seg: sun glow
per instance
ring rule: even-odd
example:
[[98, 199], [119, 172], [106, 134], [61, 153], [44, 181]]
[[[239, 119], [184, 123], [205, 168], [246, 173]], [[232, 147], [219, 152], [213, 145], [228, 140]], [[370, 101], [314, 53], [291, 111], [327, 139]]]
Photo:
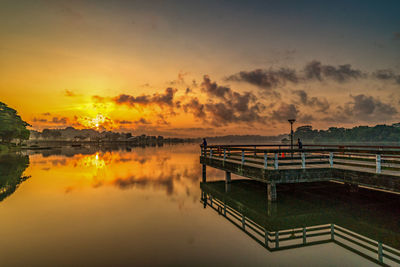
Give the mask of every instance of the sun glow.
[[91, 128], [100, 129], [98, 128], [112, 129], [115, 127], [114, 123], [112, 119], [102, 114], [97, 114], [96, 117], [83, 117], [78, 119], [79, 123], [81, 123], [84, 127]]

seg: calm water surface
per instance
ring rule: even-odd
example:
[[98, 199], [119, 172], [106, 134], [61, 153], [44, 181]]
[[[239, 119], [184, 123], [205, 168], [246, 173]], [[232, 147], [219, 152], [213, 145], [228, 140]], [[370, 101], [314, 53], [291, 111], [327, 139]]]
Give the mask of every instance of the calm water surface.
[[[0, 157], [0, 257], [2, 266], [118, 266], [123, 265], [148, 266], [163, 265], [186, 266], [256, 266], [287, 265], [372, 266], [374, 262], [332, 242], [323, 244], [271, 252], [211, 207], [202, 204], [201, 170], [198, 145], [177, 145], [173, 146], [124, 149], [66, 148], [49, 151], [31, 152], [27, 155], [4, 155]], [[278, 198], [282, 196], [274, 214], [284, 223], [293, 210], [302, 218], [307, 218], [311, 220], [303, 220], [302, 224], [313, 223], [307, 213], [316, 213], [313, 203], [322, 201], [320, 196], [316, 202], [296, 193], [292, 194], [292, 189], [283, 188], [281, 194], [278, 187]], [[239, 210], [249, 210], [265, 219], [269, 212], [258, 185], [249, 185], [237, 183], [232, 184], [232, 192], [243, 192], [231, 195], [234, 201], [231, 208]], [[398, 244], [399, 220], [389, 223], [398, 217], [389, 210], [384, 214], [379, 214], [379, 208], [370, 210], [367, 204], [361, 203], [361, 214], [367, 219], [377, 213], [388, 236], [393, 236], [392, 244]], [[216, 186], [216, 197], [224, 198], [224, 184], [211, 182], [224, 180], [224, 172], [207, 168], [207, 179], [209, 186]], [[302, 205], [297, 209], [293, 208], [296, 201], [291, 195], [302, 199]], [[358, 223], [375, 226], [374, 222], [361, 221]], [[378, 229], [373, 237], [379, 238], [382, 229]], [[321, 220], [315, 224], [338, 223]], [[344, 217], [350, 212], [345, 209], [340, 216]], [[326, 206], [317, 208], [323, 215]], [[390, 203], [400, 203], [396, 198]], [[356, 215], [348, 214], [350, 218]]]

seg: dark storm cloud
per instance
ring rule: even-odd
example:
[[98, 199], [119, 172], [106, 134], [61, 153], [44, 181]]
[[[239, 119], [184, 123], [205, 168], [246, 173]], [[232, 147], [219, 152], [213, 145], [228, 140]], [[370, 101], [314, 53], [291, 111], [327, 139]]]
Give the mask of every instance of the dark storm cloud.
[[288, 84], [296, 84], [311, 81], [320, 81], [331, 80], [337, 82], [342, 83], [357, 79], [366, 78], [368, 77], [367, 73], [360, 71], [362, 70], [355, 69], [349, 64], [335, 66], [331, 65], [324, 65], [319, 61], [315, 60], [306, 64], [302, 70], [297, 72], [296, 70], [289, 68], [281, 68], [277, 70], [271, 70], [257, 69], [250, 71], [242, 71], [227, 77], [227, 81], [246, 82], [250, 84], [255, 85], [268, 92], [277, 93], [272, 89], [282, 87]]
[[374, 114], [378, 115], [382, 115], [391, 116], [397, 114], [397, 110], [392, 105], [382, 102], [378, 99], [371, 96], [367, 96], [362, 94], [355, 96], [350, 96], [353, 100], [351, 104], [353, 104], [351, 108], [347, 110], [348, 114], [353, 114], [359, 116], [367, 117]]
[[234, 81], [242, 82], [246, 82], [264, 89], [269, 90], [278, 87], [286, 85], [286, 82], [297, 83], [299, 79], [298, 78], [295, 70], [286, 68], [282, 68], [278, 70], [266, 70], [258, 69], [251, 71], [242, 71], [228, 77], [227, 80]]
[[211, 81], [208, 75], [204, 75], [202, 85], [201, 83], [202, 89], [202, 91], [207, 93], [208, 95], [213, 96], [215, 96], [224, 99], [230, 95], [231, 94], [231, 90], [229, 87], [221, 86], [217, 85], [217, 83]]
[[362, 78], [366, 76], [366, 74], [359, 70], [352, 68], [351, 64], [340, 65], [336, 67], [331, 65], [324, 65], [320, 62], [315, 60], [306, 65], [304, 68], [304, 78], [308, 80], [315, 80], [322, 81], [326, 79], [331, 79], [337, 82], [343, 83], [351, 80], [356, 79]]
[[202, 89], [209, 97], [208, 102], [203, 104], [197, 98], [193, 98], [187, 103], [183, 105], [184, 111], [192, 113], [195, 117], [204, 121], [208, 121], [214, 125], [225, 125], [230, 123], [245, 122], [249, 123], [265, 121], [265, 117], [260, 114], [266, 108], [263, 104], [257, 101], [257, 97], [253, 94], [249, 92], [241, 93], [233, 91], [230, 87], [221, 86], [211, 80], [208, 75], [203, 76]]
[[185, 112], [189, 112], [193, 114], [196, 118], [204, 119], [206, 117], [205, 110], [205, 106], [199, 102], [198, 98], [192, 98], [189, 102], [183, 105], [183, 108]]
[[388, 69], [381, 69], [383, 70], [378, 70], [376, 71], [372, 74], [375, 79], [381, 80], [392, 81], [398, 84], [400, 84], [400, 76], [399, 74], [395, 74], [392, 70]]
[[279, 108], [273, 111], [271, 116], [271, 120], [283, 122], [281, 121], [286, 121], [289, 119], [296, 119], [298, 116], [299, 112], [295, 105], [293, 104], [282, 103], [279, 107]]
[[315, 107], [317, 112], [325, 112], [329, 109], [330, 105], [330, 103], [325, 98], [321, 99], [317, 97], [309, 97], [307, 93], [303, 90], [294, 90], [293, 93], [299, 97], [299, 101], [298, 102], [303, 105], [311, 107]]
[[334, 116], [329, 116], [322, 119], [328, 122], [352, 123], [356, 121], [375, 122], [381, 122], [392, 119], [398, 114], [398, 110], [393, 106], [389, 103], [384, 103], [379, 99], [372, 96], [361, 94], [354, 96], [350, 95], [351, 100], [347, 102], [342, 106], [337, 106], [336, 111]]
[[143, 105], [147, 105], [156, 104], [160, 106], [171, 106], [171, 108], [174, 104], [173, 99], [177, 89], [170, 88], [167, 88], [163, 94], [156, 93], [152, 95], [147, 95], [135, 96], [124, 94], [122, 94], [114, 98], [113, 99], [114, 103], [122, 105], [123, 104], [130, 106]]

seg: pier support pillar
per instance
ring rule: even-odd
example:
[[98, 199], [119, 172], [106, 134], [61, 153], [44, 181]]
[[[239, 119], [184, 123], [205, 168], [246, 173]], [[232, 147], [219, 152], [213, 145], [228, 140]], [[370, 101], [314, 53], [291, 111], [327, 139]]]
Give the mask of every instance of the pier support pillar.
[[267, 216], [276, 216], [278, 208], [277, 205], [277, 203], [275, 202], [268, 201], [267, 204]]
[[206, 166], [204, 163], [202, 166], [202, 182], [206, 182]]
[[225, 174], [226, 179], [225, 182], [227, 183], [231, 183], [231, 172], [226, 171], [226, 176]]
[[231, 191], [231, 183], [225, 183], [225, 192], [228, 193]]
[[205, 192], [203, 190], [202, 193], [201, 197], [203, 201], [203, 208], [205, 209], [207, 205], [207, 196]]
[[267, 186], [267, 193], [268, 201], [275, 202], [277, 199], [276, 187], [275, 183], [268, 183]]
[[226, 177], [225, 182], [225, 192], [227, 193], [231, 191], [231, 172], [226, 171], [225, 176]]

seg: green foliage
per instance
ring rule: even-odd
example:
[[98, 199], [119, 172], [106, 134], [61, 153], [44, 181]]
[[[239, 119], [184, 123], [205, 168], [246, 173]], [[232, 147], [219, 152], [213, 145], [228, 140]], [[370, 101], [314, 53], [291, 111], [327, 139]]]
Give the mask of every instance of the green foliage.
[[0, 202], [5, 198], [13, 193], [18, 187], [22, 182], [30, 177], [22, 176], [24, 171], [29, 165], [29, 157], [15, 154], [7, 154], [5, 155], [0, 155]]
[[29, 139], [30, 131], [25, 127], [30, 125], [22, 120], [15, 110], [9, 107], [4, 103], [0, 102], [0, 137], [3, 143], [10, 143], [14, 139], [25, 140]]
[[340, 141], [351, 142], [400, 142], [400, 129], [399, 127], [384, 125], [377, 125], [373, 127], [365, 126], [359, 126], [349, 129], [332, 127], [327, 130], [320, 130], [312, 129], [312, 126], [302, 126], [297, 128], [294, 134], [295, 140], [299, 138], [303, 140], [311, 141], [319, 143], [328, 142], [336, 142]]

